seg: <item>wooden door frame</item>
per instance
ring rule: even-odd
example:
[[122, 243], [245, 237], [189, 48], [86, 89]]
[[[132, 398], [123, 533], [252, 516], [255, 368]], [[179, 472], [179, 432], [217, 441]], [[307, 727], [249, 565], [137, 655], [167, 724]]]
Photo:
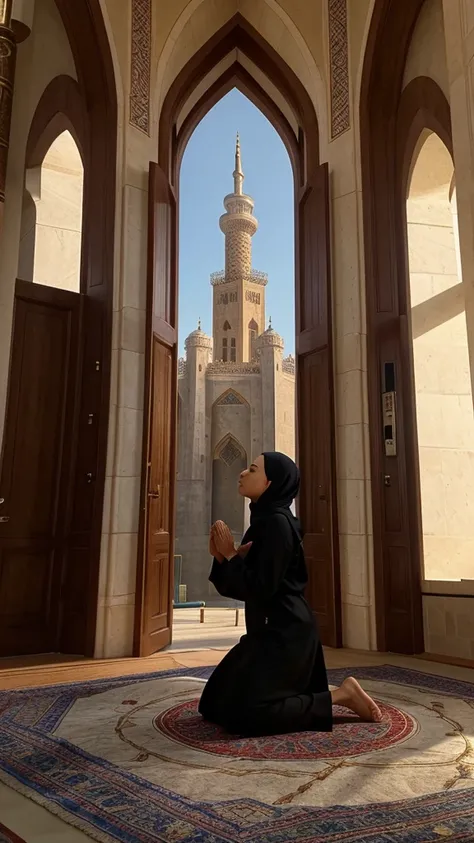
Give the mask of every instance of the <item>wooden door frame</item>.
[[[198, 50], [179, 73], [165, 96], [160, 116], [158, 162], [168, 179], [178, 202], [180, 166], [187, 143], [197, 125], [215, 104], [235, 87], [245, 95], [269, 119], [285, 145], [292, 165], [294, 180], [296, 287], [296, 324], [299, 325], [300, 277], [300, 234], [298, 224], [300, 202], [319, 165], [319, 132], [317, 116], [310, 97], [301, 81], [281, 57], [241, 14], [237, 13]], [[191, 93], [224, 58], [236, 49], [253, 62], [281, 93], [293, 112], [298, 128], [297, 136], [287, 119], [269, 95], [238, 61], [223, 72], [194, 105], [178, 130], [178, 119], [182, 107]], [[332, 539], [338, 623], [337, 645], [342, 646], [341, 605], [339, 567], [339, 544], [337, 518], [337, 493], [335, 478], [330, 491], [332, 510]], [[328, 330], [328, 351], [332, 365], [332, 380], [334, 377], [334, 356], [332, 330], [332, 315], [330, 311]], [[331, 457], [335, 466], [335, 414], [332, 406]], [[176, 495], [173, 487], [173, 523], [176, 523]], [[298, 407], [296, 409], [296, 423], [299, 428]]]
[[[84, 164], [84, 183], [81, 270], [81, 289], [87, 305], [82, 335], [84, 377], [81, 382], [76, 419], [78, 428], [76, 440], [77, 466], [76, 476], [70, 480], [72, 496], [76, 501], [80, 496], [81, 461], [86, 453], [95, 479], [90, 531], [87, 536], [78, 529], [74, 541], [87, 553], [90, 563], [87, 577], [84, 640], [84, 655], [94, 656], [95, 645], [103, 510], [109, 417], [115, 222], [115, 202], [118, 108], [113, 62], [99, 0], [55, 0], [73, 55], [78, 81], [68, 76], [59, 76], [52, 80], [43, 93], [32, 120], [27, 145], [25, 168], [39, 166], [53, 140], [65, 129], [69, 129], [77, 144]], [[90, 427], [85, 420], [92, 411], [97, 421], [93, 436], [90, 440]], [[95, 361], [99, 361], [99, 367], [93, 380], [87, 377], [87, 367], [96, 369]]]
[[[380, 0], [375, 5], [365, 55], [361, 89], [360, 110], [367, 316], [367, 351], [371, 470], [377, 641], [378, 649], [410, 653], [423, 653], [421, 510], [412, 354], [408, 320], [409, 278], [406, 214], [406, 196], [411, 163], [417, 142], [424, 128], [436, 132], [452, 154], [452, 141], [449, 103], [433, 79], [419, 76], [402, 89], [406, 60], [414, 29], [424, 0]], [[407, 550], [402, 575], [407, 583], [406, 618], [395, 633], [391, 614], [390, 567], [385, 536], [384, 454], [382, 429], [381, 378], [382, 345], [388, 336], [392, 336], [401, 366], [397, 376], [398, 444], [396, 460], [397, 498], [401, 528], [404, 532]]]

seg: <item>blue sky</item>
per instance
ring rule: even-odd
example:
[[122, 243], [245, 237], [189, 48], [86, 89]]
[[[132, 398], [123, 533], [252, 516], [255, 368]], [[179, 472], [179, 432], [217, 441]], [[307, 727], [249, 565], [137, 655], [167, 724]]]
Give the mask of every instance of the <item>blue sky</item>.
[[259, 229], [253, 239], [253, 268], [267, 272], [269, 276], [267, 291], [267, 319], [271, 315], [273, 326], [285, 339], [285, 354], [294, 353], [294, 243], [293, 178], [290, 161], [280, 137], [262, 113], [240, 92], [233, 90], [210, 111], [197, 127], [188, 144], [182, 162], [180, 182], [180, 269], [179, 334], [181, 355], [185, 337], [196, 327], [199, 316], [206, 332], [211, 334], [212, 300], [209, 278], [211, 272], [224, 269], [224, 238], [217, 223], [223, 211], [223, 197], [232, 191], [236, 132], [240, 132], [243, 170], [245, 175], [244, 191], [252, 196], [255, 202], [254, 212], [259, 222]]

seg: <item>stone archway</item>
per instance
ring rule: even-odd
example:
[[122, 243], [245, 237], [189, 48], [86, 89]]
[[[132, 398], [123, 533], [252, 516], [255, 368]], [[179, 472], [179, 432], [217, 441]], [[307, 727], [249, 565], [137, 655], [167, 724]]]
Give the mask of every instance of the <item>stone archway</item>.
[[[424, 0], [385, 0], [375, 4], [367, 45], [362, 78], [360, 109], [361, 153], [364, 202], [364, 221], [367, 304], [368, 391], [369, 399], [376, 606], [378, 649], [417, 654], [424, 650], [421, 583], [420, 504], [413, 375], [410, 345], [408, 260], [406, 218], [406, 198], [409, 173], [415, 147], [422, 131], [428, 129], [437, 133], [448, 148], [452, 148], [449, 104], [438, 85], [428, 77], [417, 77], [403, 88], [404, 71], [412, 37]], [[390, 410], [395, 401], [395, 416]]]
[[[342, 642], [336, 492], [332, 317], [329, 241], [329, 190], [327, 165], [319, 164], [319, 128], [314, 106], [303, 84], [281, 57], [240, 14], [236, 14], [200, 48], [176, 76], [165, 97], [160, 115], [158, 160], [161, 173], [157, 186], [155, 208], [167, 206], [173, 232], [179, 193], [179, 172], [182, 155], [191, 133], [210, 108], [235, 86], [261, 109], [279, 133], [288, 151], [293, 168], [295, 185], [296, 279], [296, 302], [298, 379], [300, 399], [298, 417], [299, 460], [302, 467], [301, 515], [305, 528], [305, 538], [310, 580], [308, 596], [319, 619], [324, 641], [338, 647]], [[244, 55], [271, 84], [285, 105], [281, 108], [274, 97], [238, 58]], [[148, 562], [145, 555], [142, 567], [139, 555], [138, 593], [143, 592]], [[144, 630], [148, 624], [144, 615], [147, 599], [144, 593], [136, 626]], [[229, 56], [237, 57], [218, 76], [211, 81], [212, 72]], [[176, 309], [178, 279], [169, 292], [169, 299]], [[145, 430], [145, 440], [151, 454], [151, 431]], [[174, 335], [167, 328], [163, 335], [163, 340]], [[153, 335], [146, 353], [151, 356]], [[170, 278], [177, 278], [173, 267]], [[176, 248], [172, 240], [170, 252]]]

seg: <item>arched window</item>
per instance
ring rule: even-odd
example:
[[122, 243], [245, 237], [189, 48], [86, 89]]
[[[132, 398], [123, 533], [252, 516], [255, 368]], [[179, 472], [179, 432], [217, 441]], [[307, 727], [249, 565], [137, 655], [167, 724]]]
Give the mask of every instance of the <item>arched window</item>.
[[80, 293], [83, 189], [83, 164], [78, 148], [70, 132], [66, 130], [56, 137], [45, 156], [40, 167], [27, 171], [22, 217], [22, 225], [18, 274], [23, 280]]
[[258, 335], [258, 325], [253, 318], [249, 323], [248, 327], [249, 335], [249, 357], [250, 361], [255, 360], [256, 356], [256, 342]]
[[414, 380], [414, 397], [416, 413], [420, 480], [424, 577], [428, 580], [470, 579], [474, 577], [473, 543], [474, 539], [474, 495], [472, 491], [472, 467], [474, 463], [474, 417], [464, 291], [458, 242], [456, 197], [453, 178], [453, 163], [450, 153], [436, 134], [426, 131], [421, 137], [415, 153], [407, 197], [407, 230], [409, 253], [409, 283]]

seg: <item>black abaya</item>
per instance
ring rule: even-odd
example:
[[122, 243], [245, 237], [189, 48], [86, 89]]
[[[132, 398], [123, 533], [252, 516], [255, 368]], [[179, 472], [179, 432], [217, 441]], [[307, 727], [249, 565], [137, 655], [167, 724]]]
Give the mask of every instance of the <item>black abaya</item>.
[[231, 733], [245, 735], [277, 734], [308, 730], [329, 731], [332, 727], [332, 706], [322, 648], [312, 613], [303, 595], [307, 580], [306, 567], [296, 520], [286, 508], [275, 506], [253, 520], [242, 543], [253, 542], [245, 560], [238, 556], [220, 563], [214, 559], [210, 579], [221, 595], [244, 602], [247, 633], [215, 669], [205, 687], [198, 708], [205, 719], [221, 726]]

